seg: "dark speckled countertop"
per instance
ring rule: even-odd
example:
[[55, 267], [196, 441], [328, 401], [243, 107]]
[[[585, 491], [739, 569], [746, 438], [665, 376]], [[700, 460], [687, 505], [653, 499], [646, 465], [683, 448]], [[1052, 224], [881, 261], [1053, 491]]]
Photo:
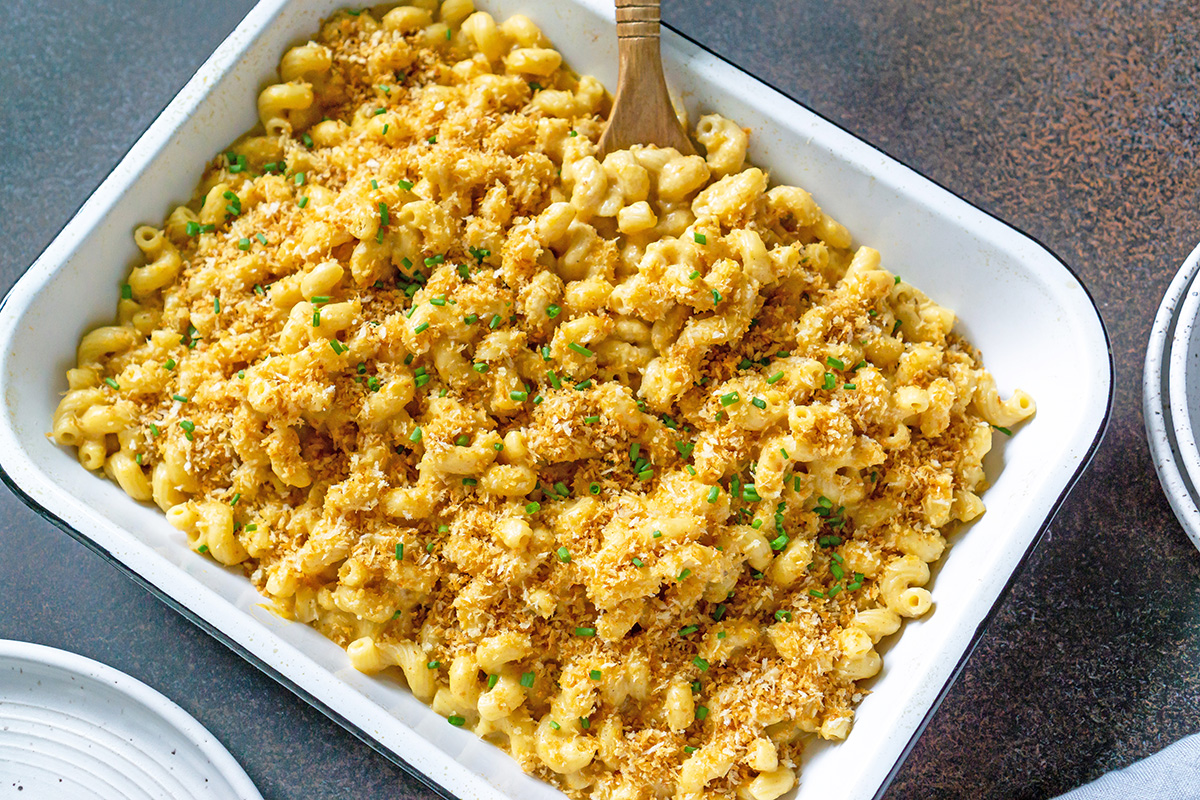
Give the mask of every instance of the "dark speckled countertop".
[[[1117, 395], [1111, 425], [1101, 450], [1016, 581], [977, 649], [894, 782], [887, 798], [1046, 798], [1151, 753], [1200, 727], [1200, 557], [1176, 522], [1155, 478], [1143, 428], [1140, 393], [1144, 349], [1156, 307], [1173, 273], [1200, 237], [1200, 18], [1189, 2], [1076, 0], [1047, 4], [950, 0], [762, 0], [752, 3], [664, 0], [667, 22], [982, 208], [1032, 234], [1068, 262], [1095, 296], [1113, 341]], [[0, 636], [62, 647], [101, 660], [150, 684], [183, 706], [229, 748], [268, 798], [428, 798], [427, 790], [0, 489]], [[0, 10], [0, 287], [10, 287], [250, 6], [251, 2], [6, 0]], [[1070, 358], [1051, 349], [1030, 358]]]

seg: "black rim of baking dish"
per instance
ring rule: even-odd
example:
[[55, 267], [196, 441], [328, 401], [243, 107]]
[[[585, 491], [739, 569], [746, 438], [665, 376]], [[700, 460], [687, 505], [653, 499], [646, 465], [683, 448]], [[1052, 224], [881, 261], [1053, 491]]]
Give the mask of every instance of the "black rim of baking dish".
[[[1082, 460], [1067, 482], [983, 620], [979, 623], [962, 655], [874, 795], [873, 800], [882, 798], [959, 676], [1026, 565], [1070, 493], [1094, 458], [1109, 426], [1115, 394], [1115, 369], [1110, 336], [1094, 297], [1080, 277], [1061, 257], [1035, 236], [983, 208], [944, 185], [804, 103], [786, 91], [752, 74], [729, 59], [665, 21], [662, 25], [684, 40], [751, 79], [773, 90], [805, 110], [897, 163], [976, 210], [1033, 242], [1058, 262], [1080, 287], [1096, 315], [1104, 340], [1108, 369], [1108, 390], [1103, 418]], [[28, 495], [0, 464], [0, 481], [34, 512], [110, 563], [151, 594], [356, 737], [422, 785], [447, 800], [457, 800], [452, 793], [328, 705], [145, 578], [90, 538], [74, 528]], [[5, 307], [12, 292], [11, 287], [0, 302], [0, 311]], [[75, 219], [74, 213], [52, 241]], [[146, 130], [161, 116], [161, 110]], [[140, 134], [130, 150], [142, 139]]]

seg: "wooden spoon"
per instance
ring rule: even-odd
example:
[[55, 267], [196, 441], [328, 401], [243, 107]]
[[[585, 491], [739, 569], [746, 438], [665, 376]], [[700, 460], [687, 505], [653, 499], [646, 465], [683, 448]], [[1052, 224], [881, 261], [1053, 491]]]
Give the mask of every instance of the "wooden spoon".
[[612, 151], [626, 149], [636, 144], [649, 144], [674, 148], [683, 154], [690, 155], [696, 152], [673, 109], [664, 77], [660, 48], [660, 0], [616, 0], [617, 31], [619, 51], [619, 73], [617, 90], [608, 124], [599, 144], [599, 158]]

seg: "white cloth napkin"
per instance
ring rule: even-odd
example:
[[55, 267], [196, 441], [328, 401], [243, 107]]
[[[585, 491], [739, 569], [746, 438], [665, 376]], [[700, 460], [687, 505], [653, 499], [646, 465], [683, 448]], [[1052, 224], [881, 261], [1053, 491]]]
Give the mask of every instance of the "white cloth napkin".
[[1122, 769], [1111, 772], [1094, 781], [1060, 796], [1055, 800], [1200, 800], [1200, 734], [1193, 734], [1142, 760]]

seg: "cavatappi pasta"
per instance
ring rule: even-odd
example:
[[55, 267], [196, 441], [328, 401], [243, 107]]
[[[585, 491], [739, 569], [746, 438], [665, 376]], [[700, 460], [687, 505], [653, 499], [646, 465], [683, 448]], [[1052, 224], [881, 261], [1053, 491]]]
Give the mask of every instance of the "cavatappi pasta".
[[578, 797], [625, 799], [716, 796], [771, 800], [790, 790], [806, 737], [846, 737], [863, 681], [882, 668], [875, 644], [930, 608], [929, 573], [954, 525], [977, 517], [993, 426], [1012, 426], [1035, 410], [1023, 392], [1003, 401], [969, 345], [951, 331], [955, 315], [888, 271], [801, 188], [776, 185], [746, 161], [747, 131], [714, 114], [694, 127], [704, 158], [645, 146], [596, 158], [608, 97], [598, 81], [571, 73], [534, 23], [520, 15], [499, 23], [468, 0], [424, 1], [384, 12], [337, 13], [312, 41], [289, 50], [257, 103], [263, 126], [211, 162], [192, 201], [134, 235], [144, 257], [122, 287], [115, 323], [86, 334], [53, 421], [53, 437], [136, 499], [156, 502], [195, 550], [242, 570], [284, 615], [313, 625], [340, 644], [358, 670], [391, 674], [453, 723], [507, 748], [519, 763]]

